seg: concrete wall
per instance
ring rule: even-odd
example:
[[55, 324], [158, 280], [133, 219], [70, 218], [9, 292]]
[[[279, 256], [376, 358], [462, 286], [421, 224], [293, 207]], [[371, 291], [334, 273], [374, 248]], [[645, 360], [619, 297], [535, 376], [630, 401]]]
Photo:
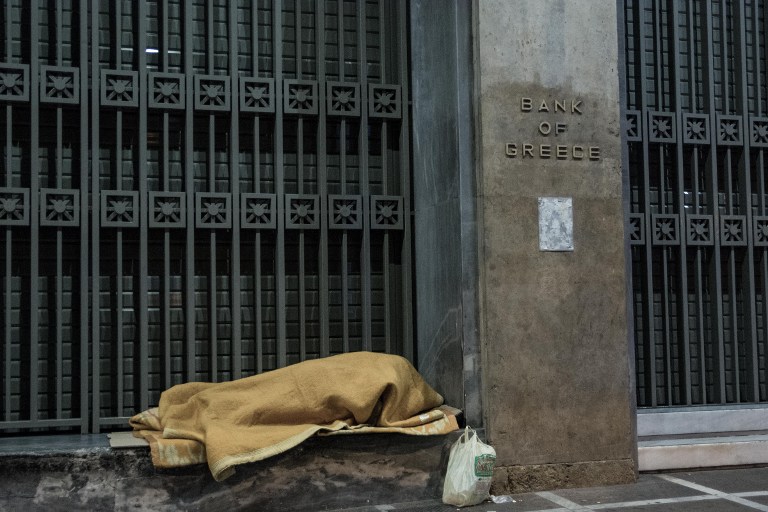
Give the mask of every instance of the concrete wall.
[[447, 403], [464, 409], [468, 424], [479, 427], [482, 419], [477, 311], [478, 268], [477, 249], [472, 82], [473, 78], [471, 27], [472, 7], [471, 2], [450, 0], [414, 0], [411, 4], [411, 37], [412, 81], [414, 234], [415, 256], [416, 345], [419, 370], [428, 382], [445, 396]]
[[[635, 477], [636, 458], [627, 326], [625, 253], [623, 219], [617, 17], [616, 0], [475, 0], [476, 90], [478, 101], [478, 164], [480, 228], [481, 335], [484, 359], [486, 429], [498, 453], [497, 489], [546, 488], [632, 481]], [[541, 251], [538, 199], [542, 197], [572, 198], [572, 251]]]

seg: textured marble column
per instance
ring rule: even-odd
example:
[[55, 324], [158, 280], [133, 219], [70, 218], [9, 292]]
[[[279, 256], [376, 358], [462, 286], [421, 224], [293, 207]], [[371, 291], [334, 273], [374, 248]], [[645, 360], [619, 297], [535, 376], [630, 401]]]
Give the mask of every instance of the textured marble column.
[[636, 476], [636, 447], [626, 304], [627, 285], [622, 196], [617, 8], [615, 0], [476, 0], [475, 7], [476, 76], [480, 234], [480, 317], [484, 370], [484, 398], [487, 432], [498, 453], [497, 491], [629, 482]]

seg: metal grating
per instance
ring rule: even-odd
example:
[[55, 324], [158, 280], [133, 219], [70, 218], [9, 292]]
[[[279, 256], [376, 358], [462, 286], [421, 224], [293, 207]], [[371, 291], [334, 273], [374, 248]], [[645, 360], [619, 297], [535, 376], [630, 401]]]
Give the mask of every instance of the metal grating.
[[396, 353], [412, 359], [410, 177], [407, 64], [406, 0], [151, 0], [116, 2], [105, 0], [5, 0], [0, 3], [0, 143], [0, 269], [3, 285], [0, 300], [0, 431], [76, 429], [86, 433], [125, 424], [128, 416], [157, 402], [161, 391], [180, 382], [229, 380], [328, 355], [356, 350]]
[[625, 0], [627, 104], [624, 111], [630, 167], [631, 201], [628, 235], [631, 243], [638, 406], [647, 407], [768, 403], [765, 324], [768, 319], [768, 250], [766, 246], [768, 203], [767, 145], [768, 141], [768, 63], [766, 52], [768, 25], [765, 3], [757, 0], [708, 0], [703, 2], [642, 0]]

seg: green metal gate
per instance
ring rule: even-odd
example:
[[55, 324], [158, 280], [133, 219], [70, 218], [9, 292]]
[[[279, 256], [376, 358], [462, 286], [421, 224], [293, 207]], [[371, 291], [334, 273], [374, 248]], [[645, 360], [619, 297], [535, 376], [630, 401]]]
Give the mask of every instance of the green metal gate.
[[631, 210], [628, 233], [632, 250], [632, 284], [635, 316], [637, 393], [639, 407], [768, 403], [765, 349], [768, 317], [768, 53], [768, 4], [759, 0], [625, 0], [627, 106], [625, 111], [631, 187]]
[[186, 381], [222, 381], [251, 375], [308, 359], [357, 350], [397, 353], [412, 359], [410, 191], [406, 0], [5, 0], [0, 3], [0, 215], [0, 340], [0, 431], [72, 428], [85, 432], [124, 425], [128, 416], [157, 402], [164, 388]]

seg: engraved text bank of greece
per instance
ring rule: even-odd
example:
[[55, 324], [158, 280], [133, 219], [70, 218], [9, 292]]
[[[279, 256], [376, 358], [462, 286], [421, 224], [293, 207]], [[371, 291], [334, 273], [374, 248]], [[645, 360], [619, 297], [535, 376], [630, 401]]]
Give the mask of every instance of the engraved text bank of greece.
[[568, 119], [563, 116], [582, 116], [584, 107], [581, 100], [575, 99], [536, 99], [524, 96], [520, 100], [520, 112], [527, 113], [551, 114], [554, 119], [541, 121], [538, 125], [538, 134], [545, 139], [538, 143], [528, 142], [508, 142], [505, 146], [506, 157], [524, 159], [532, 158], [580, 161], [578, 160], [596, 161], [601, 160], [600, 147], [595, 145], [558, 143], [556, 139], [567, 132], [569, 128], [569, 123], [558, 119]]

